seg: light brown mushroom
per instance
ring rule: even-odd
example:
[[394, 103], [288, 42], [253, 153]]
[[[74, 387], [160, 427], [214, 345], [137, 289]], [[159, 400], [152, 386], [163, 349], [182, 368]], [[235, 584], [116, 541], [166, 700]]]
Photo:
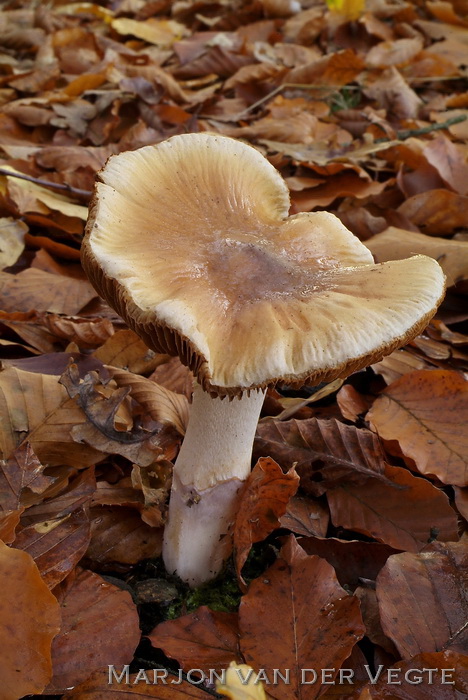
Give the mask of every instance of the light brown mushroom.
[[303, 213], [288, 218], [289, 196], [286, 184], [272, 165], [255, 148], [227, 137], [203, 133], [175, 136], [159, 144], [112, 156], [98, 177], [81, 256], [87, 274], [98, 291], [154, 351], [177, 355], [193, 372], [197, 381], [188, 429], [175, 468], [163, 553], [167, 569], [195, 586], [217, 575], [230, 548], [229, 530], [236, 508], [238, 491], [249, 474], [252, 445], [266, 387], [280, 381], [296, 386], [334, 380], [377, 361], [418, 334], [433, 316], [444, 292], [444, 275], [435, 260], [422, 256], [375, 265], [370, 251], [329, 212]]

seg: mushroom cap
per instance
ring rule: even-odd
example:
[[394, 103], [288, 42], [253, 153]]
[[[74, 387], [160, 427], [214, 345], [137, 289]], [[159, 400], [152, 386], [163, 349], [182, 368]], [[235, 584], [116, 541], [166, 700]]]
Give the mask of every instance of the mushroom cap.
[[111, 157], [98, 177], [82, 249], [82, 264], [96, 289], [154, 351], [177, 355], [192, 370], [204, 389], [213, 395], [232, 396], [282, 380], [295, 386], [341, 378], [383, 357], [412, 338], [426, 326], [444, 295], [445, 277], [434, 259], [420, 255], [404, 260], [374, 264], [372, 254], [334, 215], [325, 212], [303, 213], [288, 217], [290, 192], [277, 170], [253, 147], [233, 139], [208, 133], [177, 135], [161, 143]]

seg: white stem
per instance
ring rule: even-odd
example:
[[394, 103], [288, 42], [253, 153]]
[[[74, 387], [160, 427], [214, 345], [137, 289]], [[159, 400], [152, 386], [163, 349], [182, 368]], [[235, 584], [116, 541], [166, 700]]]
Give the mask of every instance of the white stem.
[[163, 558], [168, 571], [176, 574], [193, 587], [212, 579], [218, 574], [231, 550], [232, 542], [230, 528], [235, 517], [238, 491], [250, 473], [253, 441], [264, 397], [264, 391], [254, 391], [248, 396], [233, 400], [212, 398], [197, 385], [194, 394], [188, 428], [178, 457], [175, 464], [168, 519], [165, 527], [163, 547]]

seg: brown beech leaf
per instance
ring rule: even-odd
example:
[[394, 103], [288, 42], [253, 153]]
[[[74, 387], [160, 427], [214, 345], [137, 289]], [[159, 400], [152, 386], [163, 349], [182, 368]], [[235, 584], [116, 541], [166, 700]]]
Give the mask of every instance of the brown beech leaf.
[[21, 221], [10, 217], [6, 218], [0, 218], [0, 269], [2, 270], [7, 267], [13, 265], [19, 257], [24, 249], [24, 237], [28, 229], [27, 225]]
[[153, 646], [162, 649], [167, 656], [176, 660], [185, 671], [196, 668], [208, 673], [210, 668], [223, 669], [228, 667], [230, 662], [234, 660], [240, 663], [238, 617], [236, 613], [230, 613], [213, 611], [203, 605], [194, 612], [174, 620], [169, 620], [158, 625], [148, 636]]
[[[107, 669], [104, 671], [100, 670], [95, 672], [83, 683], [77, 686], [62, 696], [64, 700], [137, 700], [141, 698], [152, 698], [156, 700], [207, 700], [208, 695], [205, 690], [184, 680], [180, 682], [177, 676], [173, 676], [168, 673], [166, 678], [163, 671], [159, 669], [133, 674], [124, 675], [123, 680], [119, 683], [112, 677], [113, 682], [109, 683], [109, 673]], [[121, 671], [121, 667], [116, 667], [116, 671], [119, 678]]]
[[419, 471], [424, 474], [435, 475], [444, 483], [463, 486], [468, 484], [468, 433], [459, 429], [461, 424], [466, 424], [468, 417], [468, 382], [458, 373], [448, 370], [421, 370], [405, 375], [385, 389], [377, 399], [367, 415], [371, 427], [385, 440], [398, 440], [403, 454], [414, 460]]
[[116, 381], [120, 387], [129, 387], [131, 396], [144, 408], [153, 420], [173, 425], [180, 434], [184, 436], [189, 417], [189, 405], [186, 397], [163, 387], [150, 380], [127, 371], [115, 369], [108, 367], [109, 372]]
[[0, 373], [0, 413], [4, 418], [0, 431], [0, 451], [7, 459], [27, 435], [29, 443], [40, 461], [49, 466], [61, 465], [65, 464], [82, 468], [102, 459], [106, 455], [86, 445], [74, 443], [71, 431], [85, 422], [86, 417], [74, 399], [70, 399], [64, 387], [60, 384], [58, 376], [28, 372], [11, 367]]
[[394, 642], [403, 659], [409, 658], [421, 652], [450, 650], [466, 653], [468, 638], [468, 601], [466, 595], [468, 587], [468, 555], [465, 543], [434, 544], [423, 552], [416, 554], [406, 552], [390, 557], [377, 578], [377, 594], [383, 631]]
[[61, 605], [62, 623], [60, 633], [54, 640], [52, 646], [52, 657], [54, 673], [52, 680], [46, 692], [61, 692], [85, 680], [96, 670], [111, 664], [119, 665], [129, 663], [140, 638], [140, 634], [137, 610], [129, 593], [116, 587], [90, 571], [81, 570], [70, 581], [66, 580], [54, 590]]
[[365, 414], [369, 408], [369, 401], [363, 396], [350, 384], [345, 384], [338, 392], [336, 396], [337, 403], [344, 418], [354, 422], [358, 420], [360, 414]]
[[60, 489], [59, 493], [50, 493], [50, 489], [44, 494], [46, 498], [42, 502], [38, 503], [27, 509], [23, 516], [21, 521], [23, 526], [28, 526], [32, 524], [40, 523], [57, 518], [62, 518], [75, 512], [83, 507], [87, 507], [96, 488], [96, 484], [93, 467], [81, 471], [78, 475], [66, 473], [67, 480], [62, 480], [57, 476], [57, 481]]
[[290, 669], [290, 684], [268, 685], [268, 693], [279, 700], [312, 700], [318, 696], [322, 689], [320, 684], [301, 684], [301, 669], [339, 669], [342, 663], [349, 655], [356, 642], [365, 634], [357, 599], [347, 594], [338, 583], [334, 570], [325, 560], [315, 556], [307, 556], [291, 535], [281, 552], [281, 556], [269, 569], [251, 583], [247, 594], [242, 598], [239, 613], [239, 625], [241, 637], [241, 650], [247, 663], [255, 668], [264, 668], [270, 678], [273, 674], [273, 668]]
[[136, 374], [145, 374], [152, 371], [160, 364], [168, 358], [168, 355], [159, 355], [149, 349], [139, 337], [132, 330], [120, 330], [115, 333], [99, 348], [92, 355], [104, 364], [128, 370]]
[[64, 579], [74, 568], [86, 552], [90, 541], [90, 527], [89, 516], [82, 508], [69, 514], [39, 522], [22, 528], [18, 528], [15, 540], [15, 547], [29, 553], [33, 558], [45, 582], [51, 590]]
[[408, 198], [397, 210], [425, 233], [437, 236], [452, 234], [455, 229], [466, 227], [468, 208], [468, 197], [457, 194], [445, 189], [432, 189]]
[[253, 544], [266, 538], [272, 531], [280, 526], [279, 518], [285, 513], [289, 499], [295, 494], [299, 485], [299, 478], [293, 467], [285, 474], [277, 463], [272, 458], [260, 458], [248, 478], [244, 487], [239, 504], [233, 533], [235, 556], [236, 572], [239, 580], [245, 587], [245, 582], [241, 576], [241, 572]]
[[0, 644], [2, 651], [0, 662], [2, 700], [17, 700], [25, 695], [42, 693], [52, 675], [51, 650], [51, 642], [60, 629], [60, 614], [58, 602], [42, 580], [36, 565], [29, 554], [9, 547], [0, 541], [0, 584], [2, 593], [0, 601], [1, 618], [0, 633]]
[[39, 312], [50, 312], [70, 315], [77, 314], [90, 301], [98, 295], [88, 281], [61, 276], [33, 268], [29, 268], [15, 275], [0, 272], [0, 292], [2, 299], [2, 310], [8, 312], [21, 311], [26, 312], [32, 310]]
[[312, 418], [304, 420], [292, 420], [283, 422], [274, 420], [259, 424], [254, 445], [254, 458], [269, 455], [284, 468], [290, 468], [297, 462], [297, 471], [301, 478], [301, 487], [319, 496], [329, 487], [343, 480], [354, 478], [361, 480], [367, 476], [383, 476], [385, 455], [378, 439], [370, 431], [349, 426], [334, 419], [328, 420]]
[[372, 365], [372, 369], [378, 374], [382, 375], [387, 385], [399, 379], [406, 374], [418, 370], [431, 368], [431, 366], [421, 358], [405, 349], [400, 349], [395, 351], [377, 363]]
[[114, 333], [112, 322], [107, 319], [95, 319], [89, 320], [84, 318], [60, 316], [56, 314], [32, 312], [13, 312], [9, 313], [0, 311], [0, 323], [6, 326], [33, 347], [44, 353], [53, 353], [60, 342], [75, 342], [79, 347], [84, 349], [93, 348], [101, 344]]
[[393, 663], [389, 669], [384, 669], [383, 665], [379, 666], [373, 676], [377, 679], [365, 686], [358, 700], [461, 700], [468, 695], [468, 658], [465, 654], [452, 651], [443, 651], [432, 653], [422, 653], [408, 660], [404, 660]]
[[172, 357], [162, 364], [158, 366], [152, 374], [150, 379], [159, 385], [171, 391], [185, 395], [190, 402], [193, 391], [193, 375], [187, 367], [183, 365], [178, 357]]
[[341, 86], [353, 81], [365, 67], [364, 61], [351, 49], [346, 49], [342, 51], [337, 51], [305, 65], [299, 66], [290, 70], [284, 77], [282, 82], [287, 83], [310, 83], [336, 87]]
[[403, 259], [418, 254], [428, 255], [438, 261], [447, 277], [447, 282], [449, 286], [468, 278], [468, 241], [448, 240], [437, 237], [430, 237], [424, 234], [408, 231], [394, 227], [389, 227], [384, 231], [365, 241], [365, 245], [371, 250], [377, 262]]
[[300, 535], [325, 537], [328, 528], [329, 518], [329, 511], [320, 501], [309, 498], [293, 497], [288, 502], [285, 514], [280, 519], [280, 526]]
[[41, 494], [54, 482], [54, 478], [43, 474], [44, 466], [37, 458], [29, 443], [25, 442], [12, 453], [10, 458], [6, 460], [0, 460], [0, 511], [7, 511], [14, 510], [24, 503], [24, 490], [28, 489], [36, 494]]
[[366, 65], [370, 68], [385, 68], [409, 63], [423, 48], [423, 41], [421, 37], [406, 38], [381, 42], [370, 49], [366, 55]]
[[14, 541], [16, 534], [16, 527], [18, 526], [21, 516], [24, 511], [24, 506], [16, 510], [5, 511], [0, 514], [0, 540], [6, 544], [10, 544]]
[[365, 542], [357, 540], [343, 540], [335, 538], [315, 537], [307, 537], [300, 540], [301, 547], [309, 554], [315, 554], [327, 560], [335, 570], [339, 583], [343, 586], [355, 587], [360, 584], [361, 577], [374, 581], [389, 557], [399, 551], [387, 545], [373, 542]]
[[370, 479], [363, 485], [343, 484], [334, 489], [326, 491], [333, 524], [365, 535], [398, 549], [414, 552], [420, 551], [435, 536], [441, 541], [458, 541], [458, 529], [456, 513], [450, 505], [449, 500], [445, 493], [423, 478], [413, 476], [407, 469], [386, 465], [385, 474], [396, 488], [375, 479]]
[[151, 527], [143, 522], [138, 511], [130, 508], [97, 506], [90, 509], [91, 531], [91, 540], [86, 555], [92, 561], [102, 564], [115, 562], [126, 565], [133, 565], [144, 559], [157, 557], [161, 554], [162, 546], [162, 528]]

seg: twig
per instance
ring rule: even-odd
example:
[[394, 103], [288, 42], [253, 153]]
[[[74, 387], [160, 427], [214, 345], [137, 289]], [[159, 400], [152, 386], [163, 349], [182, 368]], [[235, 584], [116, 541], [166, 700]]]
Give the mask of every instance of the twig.
[[93, 192], [73, 187], [67, 184], [55, 183], [45, 180], [37, 178], [21, 173], [9, 170], [9, 169], [0, 167], [0, 175], [3, 175], [25, 180], [41, 186], [49, 187], [54, 189], [68, 192], [68, 193], [83, 197], [90, 198]]
[[[430, 133], [434, 131], [445, 129], [452, 125], [465, 121], [468, 117], [465, 115], [459, 115], [451, 118], [446, 121], [415, 129], [409, 129], [397, 132], [396, 139], [402, 141], [414, 136]], [[384, 137], [375, 140], [375, 143], [382, 143], [393, 140], [388, 137]]]
[[[227, 121], [232, 122], [241, 120], [251, 112], [274, 97], [283, 90], [289, 88], [308, 90], [316, 90], [337, 91], [341, 90], [344, 86], [310, 84], [290, 83], [283, 83], [275, 88], [266, 95], [239, 113], [229, 116], [229, 119], [223, 119], [220, 121]], [[201, 114], [197, 115], [202, 118], [217, 119], [216, 115]], [[360, 89], [359, 86], [346, 86], [347, 89]]]

